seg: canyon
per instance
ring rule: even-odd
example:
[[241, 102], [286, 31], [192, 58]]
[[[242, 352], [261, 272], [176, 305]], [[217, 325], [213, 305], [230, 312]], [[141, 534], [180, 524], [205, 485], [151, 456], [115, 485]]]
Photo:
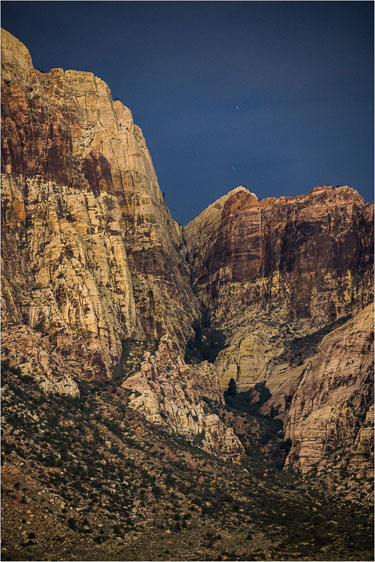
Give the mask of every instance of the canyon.
[[[62, 445], [69, 427], [80, 426], [89, 450], [98, 441], [104, 450], [99, 470], [109, 464], [114, 475], [113, 491], [125, 480], [143, 475], [145, 491], [140, 499], [134, 486], [134, 506], [123, 519], [135, 516], [149, 522], [141, 504], [149, 493], [156, 511], [163, 493], [164, 534], [172, 524], [166, 513], [174, 502], [186, 516], [188, 491], [168, 496], [174, 478], [162, 479], [159, 466], [175, 463], [175, 480], [189, 489], [181, 460], [195, 472], [207, 495], [206, 502], [194, 510], [210, 516], [209, 473], [217, 490], [225, 487], [220, 471], [232, 482], [254, 478], [267, 488], [269, 470], [280, 487], [281, 517], [289, 517], [282, 490], [284, 478], [294, 478], [289, 492], [298, 502], [309, 493], [316, 498], [309, 508], [313, 517], [322, 483], [336, 501], [356, 505], [363, 526], [362, 510], [370, 509], [373, 472], [373, 209], [352, 186], [319, 186], [298, 197], [260, 198], [242, 185], [228, 192], [183, 228], [173, 219], [165, 203], [141, 129], [133, 121], [131, 111], [119, 100], [113, 101], [109, 86], [91, 73], [55, 68], [46, 73], [34, 68], [27, 48], [6, 30], [2, 31], [2, 350], [5, 371], [3, 424], [6, 507], [3, 511], [8, 536], [24, 516], [23, 497], [52, 551], [71, 560], [85, 555], [75, 537], [98, 525], [97, 521], [66, 524], [76, 518], [78, 506], [88, 505], [86, 482], [99, 480], [96, 473], [89, 474], [89, 462], [72, 434], [73, 466], [86, 466], [74, 493], [81, 499], [66, 498], [70, 519], [45, 506], [58, 503], [58, 469], [67, 465], [68, 453]], [[2, 556], [49, 556], [39, 546], [12, 538]], [[281, 538], [267, 544], [266, 559], [309, 559], [308, 549], [282, 552]], [[69, 537], [69, 552], [59, 548], [47, 527], [57, 520]], [[351, 538], [340, 522], [336, 549], [351, 560], [357, 553], [348, 551]], [[260, 559], [261, 525], [254, 528], [253, 559]], [[32, 492], [28, 498], [11, 488], [18, 477]], [[98, 556], [108, 560], [109, 547], [97, 535]], [[329, 554], [315, 536], [315, 559]], [[240, 507], [244, 501], [240, 486], [233, 484], [232, 491]], [[124, 476], [121, 466], [124, 454], [133, 468]], [[226, 559], [244, 559], [249, 553], [225, 553]], [[141, 558], [147, 552], [140, 547], [126, 555]], [[118, 519], [135, 541], [138, 532]], [[212, 557], [216, 524], [206, 554]], [[42, 483], [47, 474], [57, 479], [46, 487]], [[102, 517], [110, 522], [110, 508], [103, 506]], [[162, 460], [154, 464], [151, 443]], [[49, 463], [43, 448], [51, 452], [53, 463]], [[146, 462], [151, 479], [141, 472]], [[233, 511], [235, 521], [245, 506]], [[361, 559], [371, 559], [370, 546]], [[44, 488], [43, 499], [38, 497], [38, 486]], [[189, 556], [181, 544], [180, 556]], [[86, 554], [93, 556], [93, 542]]]

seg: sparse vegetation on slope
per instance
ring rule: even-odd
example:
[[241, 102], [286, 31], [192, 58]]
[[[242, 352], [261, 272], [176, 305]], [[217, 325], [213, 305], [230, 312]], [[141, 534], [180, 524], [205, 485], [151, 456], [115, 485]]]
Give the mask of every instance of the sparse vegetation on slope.
[[[179, 560], [280, 560], [371, 559], [371, 513], [363, 506], [361, 485], [334, 495], [334, 484], [325, 483], [326, 489], [312, 479], [299, 480], [294, 474], [282, 472], [254, 447], [249, 447], [242, 464], [226, 463], [205, 453], [191, 444], [154, 428], [127, 407], [127, 393], [116, 384], [80, 383], [81, 398], [43, 394], [31, 377], [26, 377], [6, 363], [3, 369], [3, 560], [63, 559], [74, 560]], [[240, 423], [242, 414], [233, 405], [219, 413]], [[255, 435], [255, 415], [250, 426], [244, 426], [244, 433]], [[261, 441], [262, 425], [261, 430], [255, 440]]]

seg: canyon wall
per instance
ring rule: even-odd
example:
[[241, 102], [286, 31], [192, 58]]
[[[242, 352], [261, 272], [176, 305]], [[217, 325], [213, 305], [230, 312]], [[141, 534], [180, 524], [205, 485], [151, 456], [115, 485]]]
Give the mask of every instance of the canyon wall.
[[368, 305], [365, 309], [341, 326], [324, 337], [320, 343], [315, 354], [298, 367], [288, 367], [282, 376], [277, 371], [268, 379], [272, 395], [261, 411], [267, 415], [276, 415], [283, 419], [285, 438], [291, 440], [291, 448], [285, 464], [305, 473], [315, 466], [320, 472], [333, 462], [336, 466], [367, 478], [373, 478], [373, 443], [372, 436], [373, 414], [373, 368], [374, 318], [372, 305]]
[[91, 73], [52, 69], [47, 75], [33, 68], [29, 52], [15, 37], [3, 30], [2, 41], [2, 170], [3, 330], [10, 331], [20, 323], [41, 334], [73, 365], [78, 363], [83, 375], [108, 378], [120, 358], [124, 338], [155, 340], [169, 332], [183, 347], [197, 312], [197, 301], [190, 286], [186, 265], [179, 252], [182, 241], [181, 229], [172, 218], [164, 202], [142, 132], [133, 122], [131, 111], [119, 101], [113, 101], [108, 86]]
[[331, 186], [316, 188], [306, 195], [258, 200], [256, 196], [241, 186], [216, 202], [184, 228], [184, 232], [197, 294], [210, 312], [213, 325], [227, 334], [228, 346], [219, 356], [216, 362], [224, 388], [232, 376], [242, 390], [258, 381], [267, 379], [273, 369], [279, 364], [289, 345], [297, 337], [306, 336], [359, 311], [372, 300], [372, 275], [373, 205], [366, 203], [355, 189], [345, 186], [335, 188]]
[[232, 377], [236, 381], [238, 390], [245, 391], [257, 382], [265, 382], [272, 396], [262, 408], [263, 414], [279, 417], [284, 423], [284, 437], [291, 440], [291, 448], [285, 466], [304, 472], [316, 467], [320, 470], [333, 465], [366, 478], [373, 477], [373, 422], [372, 417], [373, 391], [373, 318], [371, 302], [373, 298], [373, 204], [367, 204], [354, 188], [326, 186], [315, 188], [305, 196], [259, 199], [241, 185], [220, 199], [185, 227], [184, 232], [197, 294], [209, 312], [213, 326], [226, 334], [227, 344], [217, 357], [215, 365], [224, 391]]
[[[198, 443], [205, 451], [238, 461], [244, 450], [234, 433], [209, 408], [204, 398], [219, 403], [231, 377], [235, 379], [242, 392], [263, 381], [272, 394], [262, 413], [282, 418], [286, 437], [292, 441], [286, 465], [305, 472], [331, 458], [334, 451], [342, 451], [340, 459], [347, 470], [367, 477], [370, 470], [371, 431], [371, 320], [373, 244], [373, 204], [367, 204], [355, 189], [347, 186], [318, 186], [304, 196], [259, 199], [242, 185], [215, 202], [183, 229], [173, 220], [165, 204], [141, 129], [134, 124], [131, 111], [119, 101], [113, 101], [108, 86], [91, 73], [54, 69], [45, 74], [34, 68], [28, 49], [11, 34], [2, 31], [2, 305], [3, 351], [11, 365], [37, 377], [42, 389], [78, 396], [77, 378], [108, 380], [120, 374], [122, 387], [131, 393], [129, 407], [140, 411], [150, 423]], [[193, 322], [205, 314], [213, 329], [225, 333], [226, 343], [213, 365], [205, 363], [189, 366], [181, 359], [187, 342], [193, 335]], [[156, 353], [145, 353], [138, 369], [125, 375], [121, 368], [129, 341], [147, 346], [162, 340]]]
[[339, 464], [358, 475], [373, 478], [372, 458], [373, 454], [373, 442], [368, 448], [363, 446], [366, 439], [364, 435], [369, 429], [369, 418], [373, 409], [373, 367], [373, 329], [374, 321], [372, 306], [369, 306], [352, 320], [325, 337], [316, 354], [308, 363], [302, 374], [285, 418], [285, 437], [291, 439], [292, 447], [285, 464], [306, 472], [320, 463], [324, 467], [322, 460], [331, 454], [335, 459], [335, 464]]

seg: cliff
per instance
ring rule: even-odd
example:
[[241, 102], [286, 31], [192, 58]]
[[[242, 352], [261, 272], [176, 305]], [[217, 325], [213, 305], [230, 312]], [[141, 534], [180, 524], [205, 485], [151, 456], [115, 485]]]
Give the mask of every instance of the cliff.
[[169, 332], [183, 347], [197, 312], [197, 301], [190, 286], [186, 265], [178, 252], [182, 242], [181, 228], [173, 220], [164, 202], [142, 132], [133, 122], [131, 111], [119, 101], [113, 101], [108, 86], [91, 73], [52, 69], [47, 75], [33, 68], [29, 52], [15, 37], [3, 30], [2, 39], [2, 173], [3, 329], [6, 333], [21, 324], [44, 336], [44, 341], [55, 348], [67, 361], [78, 365], [83, 376], [108, 378], [119, 361], [124, 340], [129, 337], [152, 341]]
[[[317, 352], [292, 374], [290, 367], [280, 385], [280, 378], [275, 373], [270, 380], [270, 387], [273, 391], [272, 396], [263, 408], [263, 412], [267, 414], [273, 413], [280, 416], [284, 423], [285, 438], [291, 440], [292, 446], [285, 464], [305, 473], [314, 467], [321, 473], [333, 462], [334, 466], [367, 478], [373, 478], [373, 445], [372, 441], [373, 383], [373, 307], [369, 305], [355, 317], [324, 337], [318, 347]], [[273, 385], [278, 378], [278, 387]]]
[[305, 196], [259, 199], [243, 187], [237, 188], [209, 208], [185, 227], [184, 232], [197, 293], [209, 311], [214, 325], [226, 333], [229, 345], [219, 356], [216, 362], [224, 388], [233, 376], [241, 389], [246, 389], [256, 382], [267, 378], [295, 338], [306, 336], [359, 311], [372, 300], [372, 273], [373, 206], [365, 203], [357, 191], [348, 186], [338, 187], [328, 186], [314, 189]]
[[[77, 397], [81, 380], [107, 380], [130, 393], [129, 407], [143, 415], [154, 426], [188, 439], [209, 453], [238, 461], [245, 450], [234, 433], [207, 403], [223, 405], [222, 393], [234, 377], [239, 391], [246, 391], [261, 381], [272, 395], [262, 413], [282, 419], [287, 437], [293, 442], [286, 464], [304, 472], [332, 461], [333, 453], [342, 449], [342, 467], [367, 478], [371, 440], [371, 383], [367, 374], [371, 365], [371, 338], [369, 304], [372, 299], [372, 267], [373, 209], [352, 187], [319, 186], [303, 196], [259, 199], [243, 185], [227, 193], [183, 229], [169, 215], [141, 129], [134, 124], [131, 111], [119, 101], [113, 101], [108, 86], [91, 73], [57, 69], [44, 73], [34, 69], [29, 52], [15, 37], [3, 30], [2, 41], [2, 292], [3, 350], [12, 369], [19, 366], [23, 375], [33, 376], [44, 391]], [[204, 329], [224, 332], [227, 342], [213, 364], [186, 365], [182, 359], [186, 344], [201, 320], [202, 310], [211, 324]], [[126, 368], [129, 342], [145, 356]]]
[[366, 204], [358, 192], [348, 186], [315, 188], [305, 196], [260, 199], [241, 186], [220, 199], [184, 228], [196, 292], [210, 313], [214, 327], [223, 330], [228, 344], [218, 355], [215, 365], [224, 391], [233, 377], [239, 390], [245, 391], [258, 382], [264, 382], [272, 395], [262, 409], [263, 414], [280, 417], [284, 425], [284, 438], [291, 441], [291, 448], [285, 464], [305, 473], [316, 467], [319, 471], [335, 466], [370, 479], [373, 474], [373, 458], [371, 410], [373, 391], [371, 374], [373, 370], [373, 332], [372, 299], [373, 204]]

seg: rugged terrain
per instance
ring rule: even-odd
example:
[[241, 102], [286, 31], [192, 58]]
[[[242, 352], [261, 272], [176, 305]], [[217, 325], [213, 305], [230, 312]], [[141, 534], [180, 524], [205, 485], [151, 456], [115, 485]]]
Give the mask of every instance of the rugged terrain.
[[2, 38], [2, 101], [3, 133], [2, 138], [3, 264], [3, 323], [5, 327], [22, 324], [48, 336], [48, 341], [67, 359], [91, 376], [109, 378], [121, 355], [123, 340], [127, 337], [154, 340], [169, 332], [183, 346], [198, 308], [179, 249], [182, 244], [181, 228], [173, 221], [165, 204], [141, 130], [133, 122], [131, 112], [119, 101], [113, 102], [108, 85], [90, 73], [54, 69], [47, 74], [34, 69], [27, 48], [4, 30]]
[[242, 186], [232, 191], [212, 205], [184, 229], [190, 262], [192, 266], [194, 285], [200, 298], [210, 312], [213, 324], [226, 332], [229, 338], [228, 346], [219, 357], [216, 363], [223, 381], [227, 382], [233, 376], [241, 387], [247, 388], [256, 381], [266, 379], [275, 366], [275, 361], [295, 337], [305, 336], [360, 310], [372, 300], [372, 275], [373, 205], [365, 203], [362, 197], [352, 188], [327, 186], [313, 189], [309, 194], [296, 197], [267, 198], [259, 201], [255, 195]]
[[118, 384], [80, 382], [80, 398], [54, 394], [45, 395], [33, 378], [4, 365], [3, 370], [3, 494], [2, 513], [3, 560], [281, 560], [370, 560], [372, 556], [372, 538], [371, 481], [346, 480], [332, 471], [318, 478], [301, 479], [294, 473], [280, 470], [279, 460], [273, 456], [270, 444], [266, 445], [269, 420], [244, 414], [232, 407], [219, 413], [239, 419], [252, 438], [251, 453], [239, 463], [230, 463], [208, 454], [187, 441], [158, 429], [129, 407], [129, 393]]
[[4, 559], [295, 559], [372, 560], [371, 494], [373, 473], [373, 316], [372, 312], [373, 208], [350, 186], [322, 186], [300, 196], [260, 199], [243, 185], [227, 193], [184, 228], [173, 220], [165, 204], [141, 129], [134, 124], [130, 110], [118, 100], [113, 102], [108, 85], [91, 73], [57, 69], [44, 73], [34, 68], [27, 48], [5, 30], [2, 34], [2, 203], [3, 515]]

